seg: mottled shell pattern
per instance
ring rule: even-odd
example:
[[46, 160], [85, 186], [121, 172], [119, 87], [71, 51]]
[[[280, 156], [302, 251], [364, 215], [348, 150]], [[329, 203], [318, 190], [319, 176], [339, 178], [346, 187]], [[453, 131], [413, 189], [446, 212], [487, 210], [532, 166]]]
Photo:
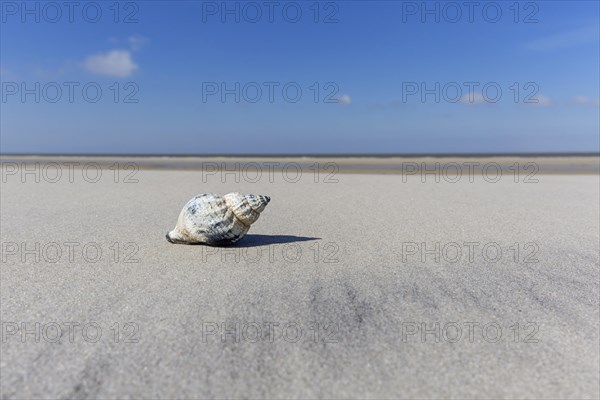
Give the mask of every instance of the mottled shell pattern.
[[186, 204], [180, 214], [175, 229], [165, 235], [170, 243], [196, 244], [204, 244], [217, 246], [233, 244], [243, 238], [253, 224], [258, 218], [271, 199], [267, 196], [247, 194], [247, 195], [236, 192], [221, 196], [214, 194], [202, 194], [195, 197]]

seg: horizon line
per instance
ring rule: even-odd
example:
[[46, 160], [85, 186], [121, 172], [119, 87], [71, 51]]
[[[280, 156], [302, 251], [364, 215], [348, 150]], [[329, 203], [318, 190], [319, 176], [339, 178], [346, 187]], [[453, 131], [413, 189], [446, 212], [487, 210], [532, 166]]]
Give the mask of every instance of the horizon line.
[[76, 157], [171, 157], [175, 158], [192, 157], [232, 157], [247, 158], [258, 157], [299, 158], [303, 157], [310, 158], [390, 158], [395, 157], [399, 158], [420, 157], [514, 157], [562, 157], [585, 156], [600, 156], [600, 151], [596, 152], [512, 152], [494, 153], [490, 152], [452, 153], [353, 153], [241, 153], [243, 154], [235, 153], [48, 153], [0, 152], [0, 157], [7, 156], [31, 156]]

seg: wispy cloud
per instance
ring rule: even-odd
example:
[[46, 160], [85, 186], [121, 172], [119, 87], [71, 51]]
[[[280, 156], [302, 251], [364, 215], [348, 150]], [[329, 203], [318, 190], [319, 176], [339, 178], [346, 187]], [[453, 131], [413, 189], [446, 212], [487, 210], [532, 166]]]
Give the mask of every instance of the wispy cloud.
[[57, 65], [56, 63], [46, 63], [43, 65], [38, 65], [30, 67], [29, 66], [29, 70], [33, 76], [37, 79], [46, 80], [52, 80], [59, 79], [66, 76], [70, 76], [77, 68], [77, 63], [71, 60], [66, 60], [61, 63]]
[[16, 74], [11, 70], [3, 66], [0, 66], [0, 80], [5, 81], [9, 79], [16, 79]]
[[462, 96], [461, 97], [459, 101], [461, 104], [475, 105], [487, 103], [484, 97], [481, 93], [476, 93], [472, 93], [466, 94]]
[[548, 97], [543, 95], [537, 95], [532, 99], [532, 102], [527, 102], [527, 104], [544, 107], [548, 107], [554, 105], [554, 101]]
[[140, 35], [133, 35], [128, 38], [128, 41], [130, 46], [133, 51], [138, 51], [142, 49], [149, 41], [149, 39]]
[[343, 105], [347, 105], [351, 104], [351, 100], [352, 101], [350, 96], [346, 94], [339, 96], [336, 97], [338, 101], [339, 104]]
[[525, 47], [530, 50], [537, 51], [548, 51], [578, 46], [584, 44], [599, 42], [600, 30], [597, 24], [585, 27], [562, 32], [544, 37], [533, 40], [526, 43]]
[[130, 51], [124, 50], [113, 50], [106, 53], [101, 53], [90, 56], [84, 61], [84, 68], [92, 74], [119, 77], [121, 78], [129, 76], [140, 67], [133, 61]]
[[579, 105], [600, 105], [600, 99], [598, 98], [592, 98], [585, 96], [577, 96], [572, 99], [572, 103]]

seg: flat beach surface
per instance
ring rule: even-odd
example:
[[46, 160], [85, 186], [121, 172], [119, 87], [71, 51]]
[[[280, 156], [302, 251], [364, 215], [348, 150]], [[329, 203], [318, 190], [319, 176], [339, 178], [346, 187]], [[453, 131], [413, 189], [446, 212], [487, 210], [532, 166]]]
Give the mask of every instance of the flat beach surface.
[[[65, 167], [59, 180], [48, 171], [39, 178], [3, 167], [1, 199], [1, 301], [2, 337], [0, 365], [2, 398], [561, 398], [597, 398], [600, 394], [599, 303], [599, 185], [599, 174], [541, 174], [528, 183], [507, 173], [495, 182], [478, 177], [435, 181], [434, 177], [344, 173], [330, 177], [305, 171], [299, 178], [277, 173], [249, 177], [206, 173], [200, 170], [162, 170], [116, 171], [105, 168], [97, 182], [93, 171], [74, 170], [70, 180]], [[233, 191], [267, 195], [273, 199], [245, 239], [229, 249], [169, 244], [164, 233], [173, 228], [182, 206], [196, 194], [208, 192], [223, 194]]]

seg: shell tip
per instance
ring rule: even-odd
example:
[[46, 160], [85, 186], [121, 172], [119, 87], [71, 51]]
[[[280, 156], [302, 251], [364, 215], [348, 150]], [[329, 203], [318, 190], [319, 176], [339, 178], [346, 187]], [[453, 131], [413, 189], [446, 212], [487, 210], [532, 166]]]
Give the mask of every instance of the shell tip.
[[171, 238], [169, 234], [171, 233], [169, 232], [167, 232], [165, 236], [168, 242], [173, 243], [175, 243]]

